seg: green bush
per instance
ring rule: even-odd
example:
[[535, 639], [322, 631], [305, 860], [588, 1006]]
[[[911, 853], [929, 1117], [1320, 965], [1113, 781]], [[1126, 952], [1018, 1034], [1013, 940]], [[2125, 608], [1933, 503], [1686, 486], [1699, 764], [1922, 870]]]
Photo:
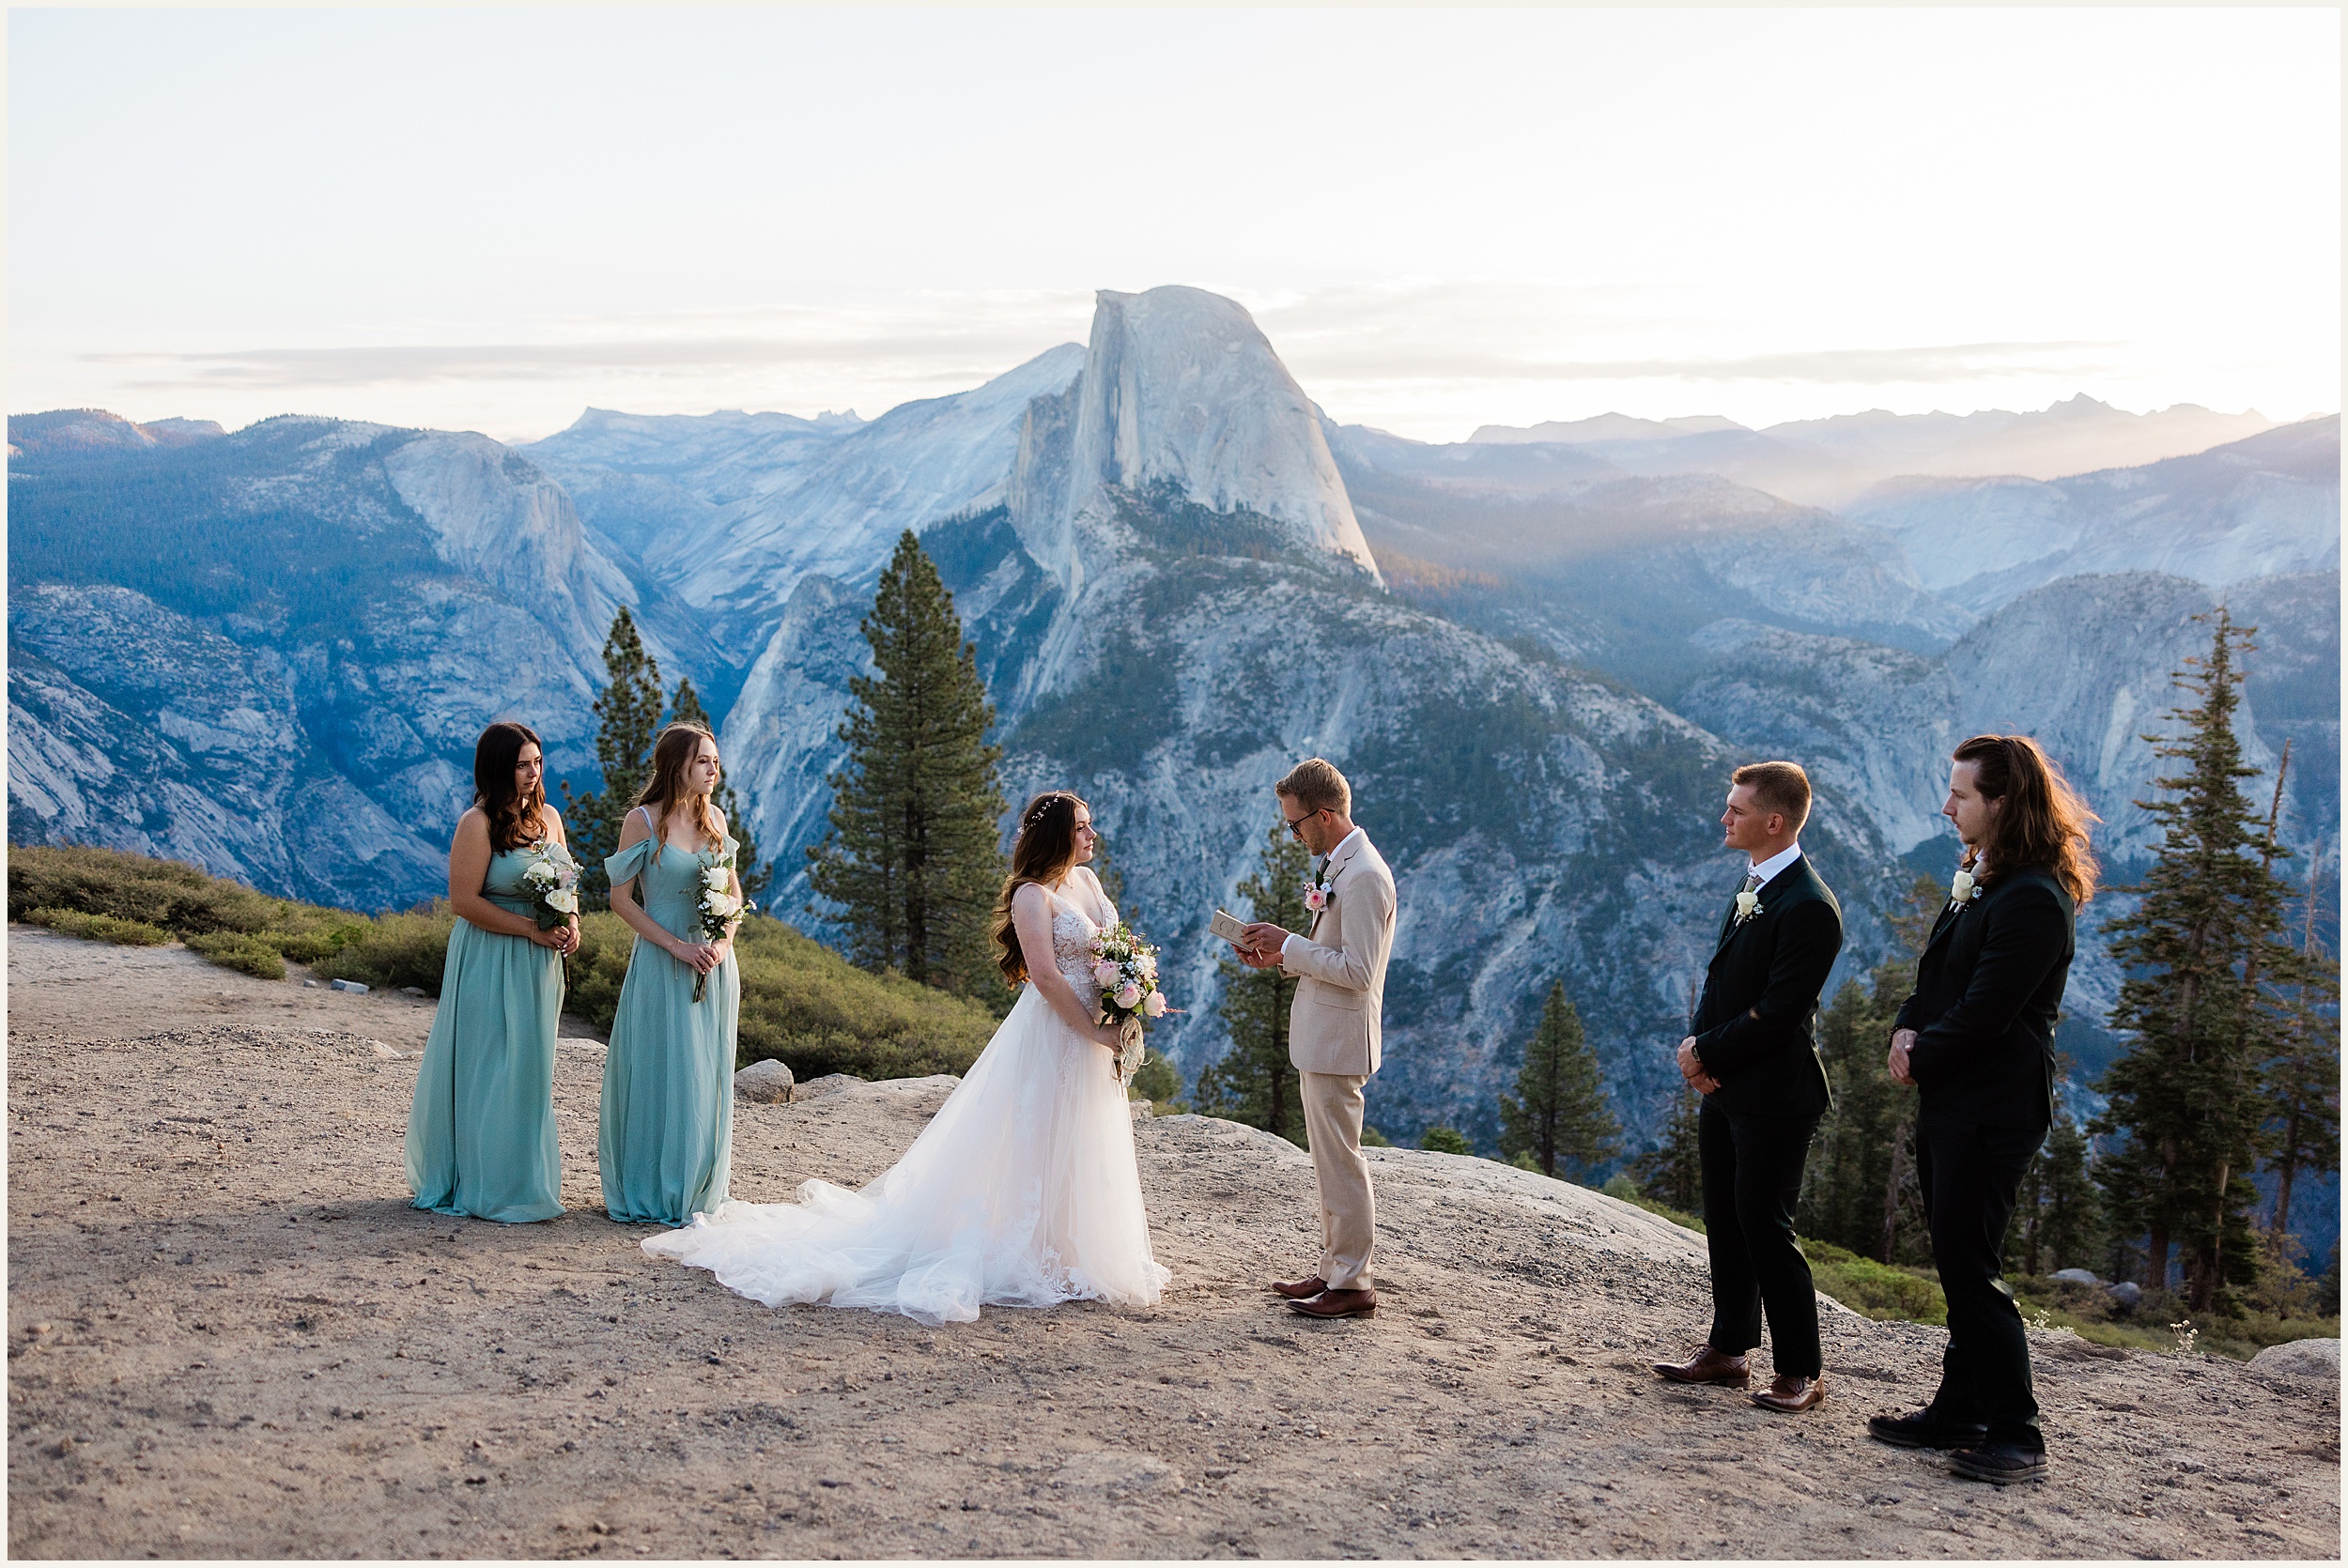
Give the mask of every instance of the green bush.
[[1446, 1126], [1435, 1126], [1428, 1129], [1422, 1135], [1419, 1146], [1424, 1150], [1468, 1156], [1474, 1152], [1468, 1140], [1460, 1130]]
[[188, 946], [214, 963], [265, 979], [281, 980], [286, 977], [286, 961], [282, 954], [260, 936], [242, 932], [226, 931], [193, 934], [185, 939]]
[[1145, 1056], [1131, 1084], [1129, 1098], [1151, 1101], [1155, 1114], [1179, 1115], [1185, 1109], [1180, 1098], [1182, 1084], [1179, 1072], [1168, 1058], [1153, 1047], [1145, 1048]]
[[1365, 1124], [1360, 1140], [1361, 1147], [1393, 1147], [1390, 1140], [1381, 1131], [1373, 1126]]
[[839, 954], [779, 921], [760, 915], [745, 921], [735, 945], [744, 985], [736, 1067], [769, 1058], [781, 1059], [801, 1082], [836, 1071], [872, 1080], [967, 1071], [998, 1022], [985, 1007], [905, 978], [892, 971], [876, 976], [852, 965]]
[[[131, 935], [107, 935], [94, 921], [106, 920], [175, 934], [215, 961], [258, 975], [270, 971], [257, 949], [265, 948], [277, 959], [272, 977], [283, 978], [285, 959], [306, 963], [325, 959], [369, 926], [364, 917], [343, 911], [272, 898], [182, 864], [92, 847], [11, 847], [8, 858], [8, 916], [114, 941], [152, 941]], [[86, 923], [78, 929], [60, 924], [59, 916], [79, 916]]]
[[131, 945], [159, 945], [171, 940], [167, 930], [145, 922], [105, 915], [54, 908], [32, 909], [23, 916], [25, 921], [80, 938]]
[[323, 977], [357, 980], [380, 990], [414, 986], [436, 997], [440, 990], [446, 948], [456, 917], [445, 900], [437, 900], [426, 910], [382, 915], [362, 925], [355, 934], [313, 965]]
[[1810, 1263], [1816, 1288], [1868, 1317], [1883, 1320], [1905, 1320], [1936, 1326], [1946, 1325], [1946, 1300], [1939, 1283], [1926, 1272], [1886, 1266], [1829, 1243], [1805, 1238], [1800, 1245]]
[[[311, 963], [323, 977], [353, 979], [382, 990], [412, 986], [438, 996], [456, 915], [444, 900], [417, 911], [374, 917], [270, 898], [185, 866], [94, 847], [11, 848], [8, 884], [9, 915], [70, 930], [71, 920], [97, 935], [99, 919], [178, 935], [212, 961], [267, 977], [283, 978], [286, 960]], [[780, 1058], [802, 1080], [842, 1070], [870, 1080], [966, 1071], [998, 1022], [987, 1007], [890, 974], [872, 975], [790, 927], [765, 915], [752, 915], [735, 940], [743, 987], [737, 1066]], [[617, 915], [596, 912], [582, 919], [580, 947], [566, 963], [566, 1010], [606, 1029], [612, 1020], [636, 938]], [[116, 935], [109, 940], [162, 940]]]

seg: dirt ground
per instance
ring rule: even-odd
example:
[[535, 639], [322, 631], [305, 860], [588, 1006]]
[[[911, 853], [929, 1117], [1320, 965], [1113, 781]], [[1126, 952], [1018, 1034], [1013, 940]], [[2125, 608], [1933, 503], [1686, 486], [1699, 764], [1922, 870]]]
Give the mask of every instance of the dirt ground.
[[[206, 965], [183, 949], [117, 949], [9, 929], [9, 1550], [21, 1557], [1924, 1557], [2339, 1556], [2339, 1387], [2272, 1379], [2228, 1360], [2092, 1350], [2065, 1334], [2032, 1336], [2055, 1471], [2047, 1484], [1997, 1492], [1863, 1437], [1865, 1415], [1917, 1405], [1932, 1389], [1940, 1331], [1827, 1314], [1828, 1404], [1804, 1417], [1772, 1417], [1728, 1391], [1663, 1386], [1645, 1363], [1697, 1341], [1708, 1318], [1700, 1239], [1604, 1196], [1465, 1157], [1377, 1150], [1382, 1311], [1373, 1318], [1319, 1325], [1281, 1310], [1259, 1283], [1314, 1261], [1312, 1180], [1306, 1158], [1263, 1134], [1197, 1116], [1148, 1119], [1136, 1128], [1156, 1249], [1175, 1279], [1158, 1310], [998, 1311], [946, 1330], [863, 1313], [761, 1307], [638, 1250], [641, 1230], [602, 1217], [593, 1153], [602, 1047], [584, 1034], [563, 1042], [556, 1089], [571, 1214], [527, 1228], [445, 1220], [407, 1207], [400, 1137], [431, 1004], [261, 982]], [[884, 1170], [952, 1084], [936, 1078], [736, 1110], [735, 1193], [781, 1200], [808, 1175], [857, 1184]]]

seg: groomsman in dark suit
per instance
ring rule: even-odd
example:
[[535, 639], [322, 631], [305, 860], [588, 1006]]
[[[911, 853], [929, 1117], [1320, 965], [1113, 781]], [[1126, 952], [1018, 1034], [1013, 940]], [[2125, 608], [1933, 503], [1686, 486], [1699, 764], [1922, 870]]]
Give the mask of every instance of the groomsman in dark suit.
[[1948, 1305], [1948, 1341], [1940, 1387], [1923, 1410], [1869, 1420], [1870, 1435], [1896, 1446], [1946, 1449], [1956, 1473], [1999, 1484], [2044, 1479], [2047, 1468], [2024, 1326], [2001, 1276], [2001, 1245], [2020, 1183], [2054, 1116], [2054, 1029], [2075, 949], [2076, 909], [2093, 895], [2097, 869], [2089, 850], [2089, 826], [2096, 820], [2030, 737], [1983, 735], [1956, 747], [1945, 809], [1965, 846], [1965, 857], [1918, 966], [1915, 990], [1897, 1014], [1887, 1063], [1892, 1077], [1920, 1089], [1916, 1161], [1934, 1256]]
[[1812, 1136], [1831, 1099], [1815, 1038], [1818, 998], [1841, 948], [1843, 930], [1839, 905], [1803, 853], [1798, 839], [1813, 801], [1805, 771], [1790, 761], [1768, 761], [1737, 769], [1722, 820], [1725, 845], [1749, 856], [1744, 881], [1726, 912], [1689, 1038], [1678, 1047], [1679, 1068], [1704, 1098], [1697, 1125], [1715, 1316], [1708, 1339], [1686, 1362], [1654, 1362], [1653, 1371], [1671, 1381], [1748, 1387], [1747, 1351], [1759, 1344], [1766, 1311], [1776, 1375], [1769, 1388], [1749, 1396], [1766, 1408], [1791, 1414], [1818, 1405], [1825, 1391], [1814, 1283], [1794, 1234], [1793, 1219]]

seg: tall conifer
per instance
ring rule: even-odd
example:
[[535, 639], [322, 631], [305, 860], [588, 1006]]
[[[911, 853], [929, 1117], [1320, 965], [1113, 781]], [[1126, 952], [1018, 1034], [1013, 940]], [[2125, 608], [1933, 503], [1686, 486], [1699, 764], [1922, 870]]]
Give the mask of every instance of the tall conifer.
[[837, 734], [850, 747], [846, 766], [828, 779], [835, 796], [827, 839], [809, 851], [811, 885], [837, 909], [857, 961], [874, 970], [893, 967], [918, 981], [992, 999], [1001, 991], [990, 956], [987, 924], [1005, 869], [996, 823], [1005, 811], [996, 769], [1001, 750], [986, 741], [995, 715], [949, 592], [914, 534], [906, 530], [882, 574], [872, 611], [862, 625], [878, 674], [851, 680], [852, 705]]
[[2067, 1115], [2059, 1118], [2028, 1170], [2018, 1191], [2016, 1208], [2005, 1239], [2008, 1267], [2024, 1275], [2040, 1275], [2073, 1267], [2089, 1267], [2100, 1258], [2103, 1247], [2102, 1201], [2091, 1175], [2088, 1142], [2077, 1124]]
[[1923, 1260], [1927, 1255], [1912, 1155], [1912, 1129], [1917, 1096], [1891, 1080], [1884, 1056], [1897, 1007], [1913, 988], [1916, 961], [1946, 896], [1940, 884], [1921, 875], [1911, 881], [1905, 911], [1891, 915], [1895, 952], [1872, 971], [1865, 988], [1847, 980], [1822, 1012], [1820, 1050], [1833, 1099], [1815, 1135], [1797, 1219], [1802, 1234], [1891, 1264]]
[[2338, 1169], [2340, 1160], [2340, 1066], [2338, 1041], [2340, 985], [2337, 962], [2324, 946], [2315, 928], [2318, 907], [2315, 866], [2311, 864], [2304, 899], [2298, 983], [2284, 992], [2285, 1018], [2278, 1053], [2266, 1068], [2270, 1143], [2268, 1167], [2278, 1178], [2272, 1230], [2288, 1232], [2295, 1175]]
[[[1226, 957], [1217, 966], [1225, 989], [1219, 1011], [1231, 1041], [1224, 1055], [1202, 1069], [1197, 1094], [1203, 1113], [1270, 1130], [1302, 1146], [1306, 1143], [1298, 1073], [1290, 1061], [1290, 1012], [1297, 982], [1274, 967], [1257, 971]], [[1246, 904], [1248, 920], [1270, 922], [1294, 931], [1305, 931], [1310, 923], [1304, 904], [1304, 885], [1310, 870], [1309, 856], [1283, 824], [1271, 827], [1255, 873], [1238, 884], [1238, 898]]]
[[1582, 1022], [1560, 980], [1552, 983], [1536, 1033], [1526, 1048], [1514, 1096], [1502, 1096], [1499, 1104], [1501, 1126], [1500, 1152], [1505, 1156], [1528, 1155], [1542, 1173], [1555, 1177], [1561, 1161], [1583, 1173], [1619, 1153], [1619, 1127], [1605, 1101], [1597, 1059], [1587, 1042]]
[[608, 908], [610, 890], [602, 861], [617, 851], [621, 822], [649, 776], [652, 747], [659, 727], [663, 698], [657, 660], [644, 646], [629, 608], [621, 606], [611, 624], [602, 652], [608, 681], [592, 706], [599, 721], [595, 751], [604, 784], [600, 791], [574, 796], [567, 779], [561, 785], [570, 850], [581, 868], [580, 892], [587, 908]]
[[2148, 1236], [2148, 1285], [2165, 1287], [2169, 1247], [2178, 1246], [2192, 1309], [2208, 1312], [2224, 1287], [2256, 1276], [2250, 1233], [2251, 1171], [2263, 1146], [2267, 1110], [2261, 1069], [2278, 1055], [2287, 1032], [2267, 986], [2297, 975], [2300, 960], [2282, 930], [2287, 890], [2265, 864], [2278, 854], [2239, 786], [2259, 771], [2245, 764], [2232, 727], [2244, 674], [2236, 658], [2255, 646], [2222, 607], [2216, 614], [2211, 651], [2173, 677], [2199, 703], [2171, 711], [2183, 732], [2144, 737], [2184, 767], [2155, 783], [2169, 797], [2137, 803], [2165, 826], [2162, 850], [2141, 885], [2138, 910], [2110, 925], [2111, 953], [2129, 972], [2109, 1023], [2128, 1043], [2101, 1084], [2109, 1101], [2094, 1130], [2124, 1134], [2126, 1143], [2112, 1165], [2112, 1210], [2131, 1231]]
[[[754, 832], [727, 775], [732, 771], [723, 768], [713, 801], [737, 842], [736, 868], [745, 896], [754, 901], [761, 901], [771, 880], [771, 866], [759, 860]], [[716, 728], [687, 677], [681, 677], [671, 705], [671, 722], [698, 724], [715, 735]]]
[[1668, 1091], [1671, 1102], [1659, 1145], [1633, 1161], [1629, 1173], [1645, 1196], [1686, 1214], [1696, 1214], [1702, 1202], [1702, 1176], [1698, 1131], [1701, 1097], [1683, 1084]]

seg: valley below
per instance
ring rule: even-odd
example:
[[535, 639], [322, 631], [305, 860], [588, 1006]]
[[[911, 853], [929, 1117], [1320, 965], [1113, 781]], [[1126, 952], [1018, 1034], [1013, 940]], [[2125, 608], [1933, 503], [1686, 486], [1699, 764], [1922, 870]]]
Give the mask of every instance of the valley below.
[[[1702, 1238], [1601, 1193], [1463, 1156], [1373, 1149], [1380, 1218], [1379, 1314], [1324, 1325], [1282, 1311], [1260, 1283], [1308, 1265], [1316, 1238], [1309, 1161], [1269, 1134], [1198, 1116], [1141, 1117], [1135, 1127], [1155, 1250], [1174, 1278], [1158, 1308], [999, 1311], [942, 1330], [857, 1312], [765, 1309], [646, 1254], [599, 1210], [594, 1148], [602, 1045], [566, 1023], [554, 1086], [570, 1213], [533, 1227], [454, 1221], [408, 1207], [400, 1141], [431, 1003], [261, 981], [207, 965], [183, 948], [116, 949], [16, 925], [9, 931], [9, 1552], [19, 1558], [1386, 1557], [2334, 1558], [2340, 1553], [2339, 1387], [2205, 1356], [2113, 1351], [2057, 1331], [2031, 1335], [2054, 1468], [2047, 1483], [1997, 1492], [1864, 1437], [1865, 1416], [1921, 1404], [1935, 1382], [1942, 1331], [1825, 1310], [1829, 1402], [1802, 1418], [1772, 1417], [1726, 1391], [1671, 1388], [1645, 1369], [1701, 1337], [1707, 1318]], [[737, 1105], [734, 1192], [778, 1202], [811, 1175], [857, 1185], [886, 1169], [953, 1085], [935, 1078], [844, 1086], [795, 1103]]]

